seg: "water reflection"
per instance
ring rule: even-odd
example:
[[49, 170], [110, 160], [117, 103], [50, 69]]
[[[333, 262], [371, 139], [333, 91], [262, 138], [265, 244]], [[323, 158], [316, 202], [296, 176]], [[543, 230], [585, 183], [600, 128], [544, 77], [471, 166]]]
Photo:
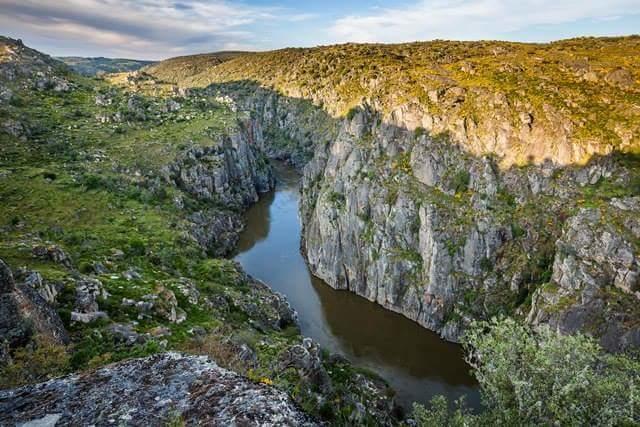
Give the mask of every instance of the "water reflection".
[[301, 228], [298, 213], [298, 175], [285, 165], [275, 163], [278, 180], [277, 190], [262, 197], [260, 201], [247, 212], [247, 226], [239, 241], [237, 259], [247, 272], [269, 284], [272, 288], [286, 295], [292, 305], [298, 312], [303, 335], [311, 337], [330, 350], [344, 355], [355, 363], [372, 369], [384, 378], [396, 389], [400, 403], [406, 406], [414, 401], [428, 402], [433, 395], [443, 394], [454, 400], [465, 394], [469, 405], [476, 408], [479, 404], [476, 382], [469, 374], [459, 346], [441, 340], [437, 335], [422, 328], [413, 322], [349, 292], [336, 291], [311, 274], [299, 251]]

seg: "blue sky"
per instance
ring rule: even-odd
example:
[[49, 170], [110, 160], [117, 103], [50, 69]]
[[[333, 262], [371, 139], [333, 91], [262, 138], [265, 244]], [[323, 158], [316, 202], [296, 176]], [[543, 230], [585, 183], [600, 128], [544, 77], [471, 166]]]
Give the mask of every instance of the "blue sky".
[[285, 47], [354, 42], [402, 42], [418, 40], [443, 39], [467, 40], [492, 39], [527, 41], [547, 41], [584, 35], [622, 35], [640, 32], [640, 0], [392, 0], [356, 1], [254, 0], [235, 1], [227, 0], [0, 0], [0, 34], [21, 38], [29, 45], [54, 55], [106, 56], [145, 59], [159, 59], [192, 53], [234, 49], [249, 50], [265, 50]]

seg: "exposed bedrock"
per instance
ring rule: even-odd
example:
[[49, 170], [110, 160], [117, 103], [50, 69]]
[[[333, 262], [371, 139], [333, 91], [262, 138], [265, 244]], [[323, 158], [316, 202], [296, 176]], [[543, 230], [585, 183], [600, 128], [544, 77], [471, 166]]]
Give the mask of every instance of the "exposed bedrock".
[[117, 425], [138, 426], [172, 424], [191, 425], [264, 425], [309, 426], [317, 424], [301, 411], [285, 393], [272, 387], [256, 383], [218, 366], [213, 361], [201, 356], [188, 356], [175, 353], [164, 353], [141, 359], [135, 359], [107, 366], [93, 372], [71, 375], [35, 385], [31, 385], [16, 389], [0, 391], [0, 422], [4, 425], [81, 425]]

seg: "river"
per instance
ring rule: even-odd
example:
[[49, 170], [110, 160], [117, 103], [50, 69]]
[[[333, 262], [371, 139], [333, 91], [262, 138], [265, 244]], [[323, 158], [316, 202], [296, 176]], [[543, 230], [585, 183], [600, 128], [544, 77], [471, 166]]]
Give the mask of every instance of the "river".
[[248, 273], [266, 283], [275, 290], [285, 295], [298, 314], [302, 334], [312, 338], [330, 351], [341, 354], [357, 365], [371, 369], [386, 380], [396, 390], [399, 403], [408, 409], [413, 401], [426, 403], [435, 395], [442, 394], [453, 400], [465, 395], [469, 407], [476, 408], [480, 405], [477, 384], [469, 372], [469, 367], [464, 361], [460, 346], [443, 341], [438, 335], [419, 326], [414, 322], [350, 292], [335, 290], [311, 274], [300, 252], [301, 225], [298, 212], [300, 176], [293, 169], [278, 162], [273, 163], [277, 179], [276, 190], [263, 195], [258, 203], [251, 207], [246, 214], [247, 226], [241, 235], [236, 258]]

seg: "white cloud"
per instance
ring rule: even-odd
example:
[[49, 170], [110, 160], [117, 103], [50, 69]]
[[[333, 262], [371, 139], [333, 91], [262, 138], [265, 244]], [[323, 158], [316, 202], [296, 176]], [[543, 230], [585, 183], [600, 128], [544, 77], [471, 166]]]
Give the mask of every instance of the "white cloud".
[[245, 3], [221, 0], [0, 0], [0, 32], [35, 40], [44, 43], [49, 39], [48, 48], [57, 54], [65, 47], [72, 50], [99, 52], [104, 55], [124, 55], [142, 58], [164, 58], [172, 55], [232, 48], [258, 49], [262, 48], [256, 34], [258, 26], [267, 22], [295, 22], [308, 19], [308, 15], [295, 14], [280, 8], [251, 6]]
[[336, 42], [394, 42], [423, 40], [439, 38], [450, 39], [480, 39], [503, 38], [505, 34], [525, 30], [533, 26], [544, 25], [565, 24], [584, 19], [611, 19], [616, 16], [640, 13], [640, 0], [443, 0], [422, 0], [404, 8], [377, 8], [364, 14], [347, 16], [337, 19], [329, 29], [329, 36]]

